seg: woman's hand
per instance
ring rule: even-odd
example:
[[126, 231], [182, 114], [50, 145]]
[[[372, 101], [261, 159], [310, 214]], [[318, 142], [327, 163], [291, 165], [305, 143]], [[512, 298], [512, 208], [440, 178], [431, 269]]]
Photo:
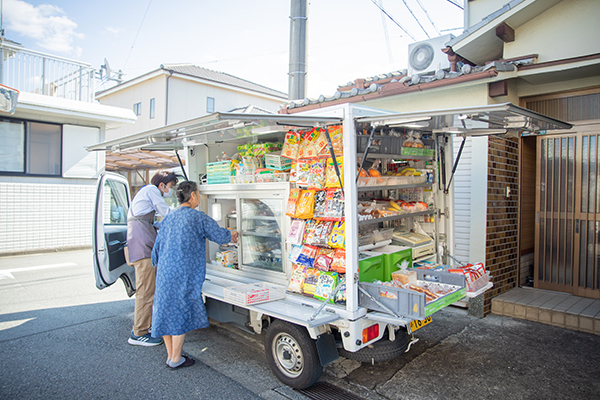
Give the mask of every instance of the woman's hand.
[[232, 229], [231, 234], [231, 242], [233, 243], [237, 242], [238, 236], [238, 231], [233, 231]]

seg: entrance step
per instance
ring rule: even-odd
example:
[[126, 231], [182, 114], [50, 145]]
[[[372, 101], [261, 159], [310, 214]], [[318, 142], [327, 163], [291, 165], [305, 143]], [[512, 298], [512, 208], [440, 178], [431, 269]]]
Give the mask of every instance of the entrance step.
[[575, 296], [566, 293], [523, 287], [516, 287], [492, 299], [492, 313], [505, 316], [533, 321], [568, 329], [600, 335], [600, 299], [594, 299]]

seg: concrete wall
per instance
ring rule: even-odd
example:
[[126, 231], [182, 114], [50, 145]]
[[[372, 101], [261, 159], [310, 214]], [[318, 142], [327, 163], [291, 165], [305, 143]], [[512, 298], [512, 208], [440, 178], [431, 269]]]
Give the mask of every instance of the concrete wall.
[[600, 14], [600, 0], [565, 0], [524, 24], [515, 30], [515, 42], [504, 43], [504, 58], [511, 58], [531, 54], [539, 54], [538, 62], [545, 62], [591, 54], [598, 53], [599, 49], [597, 38], [600, 37], [600, 25], [598, 21]]

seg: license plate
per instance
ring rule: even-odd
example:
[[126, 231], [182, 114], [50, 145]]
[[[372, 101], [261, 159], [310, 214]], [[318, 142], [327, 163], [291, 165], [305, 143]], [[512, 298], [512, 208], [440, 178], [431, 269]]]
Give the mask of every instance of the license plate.
[[417, 330], [430, 323], [432, 320], [431, 315], [423, 320], [414, 320], [410, 322], [410, 327], [412, 332], [416, 331]]

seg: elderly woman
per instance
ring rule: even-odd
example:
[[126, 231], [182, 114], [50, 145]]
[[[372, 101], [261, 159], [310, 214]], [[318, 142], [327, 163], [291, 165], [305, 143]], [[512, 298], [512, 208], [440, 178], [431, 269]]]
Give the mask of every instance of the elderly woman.
[[156, 286], [152, 320], [152, 337], [156, 338], [163, 337], [167, 350], [167, 365], [172, 368], [186, 367], [194, 364], [194, 360], [181, 354], [186, 333], [193, 330], [208, 327], [209, 323], [201, 294], [206, 272], [206, 239], [222, 244], [237, 240], [237, 233], [220, 227], [218, 223], [204, 213], [197, 210], [200, 198], [196, 182], [184, 181], [178, 185], [176, 193], [181, 206], [163, 219], [152, 253], [152, 263], [157, 266]]

